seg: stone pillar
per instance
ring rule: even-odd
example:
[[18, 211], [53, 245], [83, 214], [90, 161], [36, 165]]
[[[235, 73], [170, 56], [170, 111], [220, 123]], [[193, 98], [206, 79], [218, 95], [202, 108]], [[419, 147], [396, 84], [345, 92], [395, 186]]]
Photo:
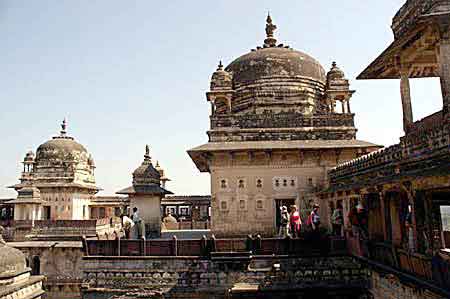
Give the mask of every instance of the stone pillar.
[[351, 113], [350, 104], [350, 100], [348, 99], [346, 100], [347, 108], [347, 113]]
[[412, 108], [411, 104], [410, 87], [408, 73], [408, 69], [403, 66], [402, 66], [400, 70], [400, 87], [402, 104], [403, 116], [403, 129], [406, 134], [407, 130], [407, 129], [413, 122]]
[[439, 54], [439, 68], [442, 98], [443, 98], [443, 112], [444, 116], [449, 114], [450, 110], [450, 34], [448, 31], [449, 29], [447, 28], [447, 32], [441, 36], [440, 44], [439, 45], [440, 49]]
[[386, 214], [386, 206], [384, 192], [380, 190], [379, 195], [380, 205], [382, 221], [383, 225], [382, 226], [383, 230], [383, 234], [384, 240], [388, 240], [387, 226], [386, 219], [387, 215]]
[[341, 105], [342, 113], [345, 113], [345, 109], [344, 100], [341, 100]]
[[214, 115], [215, 113], [215, 105], [213, 101], [211, 101], [211, 115]]

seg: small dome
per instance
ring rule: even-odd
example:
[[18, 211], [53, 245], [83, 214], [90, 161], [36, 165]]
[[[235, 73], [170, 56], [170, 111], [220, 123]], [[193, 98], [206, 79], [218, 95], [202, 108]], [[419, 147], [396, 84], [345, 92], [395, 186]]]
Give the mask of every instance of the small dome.
[[32, 151], [28, 151], [25, 156], [24, 161], [25, 162], [33, 162], [35, 157], [34, 152]]
[[3, 239], [2, 235], [4, 228], [0, 226], [0, 273], [3, 276], [15, 276], [21, 274], [27, 270], [25, 256], [20, 250], [7, 246], [5, 241]]
[[279, 78], [284, 82], [288, 77], [301, 78], [306, 78], [325, 83], [325, 71], [319, 62], [310, 56], [302, 52], [294, 50], [290, 48], [280, 47], [269, 47], [252, 51], [238, 58], [228, 65], [225, 70], [232, 73], [234, 86], [238, 86], [248, 84], [260, 79], [274, 79]]
[[337, 80], [344, 79], [345, 77], [345, 75], [343, 71], [337, 66], [336, 62], [333, 62], [330, 70], [327, 74], [327, 79], [328, 81], [333, 80]]
[[153, 165], [151, 161], [151, 158], [149, 154], [149, 148], [147, 144], [146, 148], [146, 152], [144, 156], [144, 160], [140, 166], [133, 172], [133, 185], [161, 184], [160, 183], [160, 173]]
[[232, 77], [230, 73], [224, 70], [223, 71], [223, 66], [221, 60], [220, 62], [217, 69], [213, 74], [211, 79], [210, 88], [212, 91], [217, 90], [231, 89], [232, 85]]

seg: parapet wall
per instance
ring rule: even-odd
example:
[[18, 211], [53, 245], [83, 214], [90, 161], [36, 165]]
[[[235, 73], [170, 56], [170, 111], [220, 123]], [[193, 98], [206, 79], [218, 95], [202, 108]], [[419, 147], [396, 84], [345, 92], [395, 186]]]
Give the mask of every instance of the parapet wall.
[[216, 256], [209, 259], [196, 257], [84, 257], [83, 266], [84, 275], [82, 291], [84, 299], [97, 298], [108, 298], [119, 295], [128, 298], [160, 298], [155, 296], [159, 295], [163, 298], [224, 298], [231, 292], [234, 287], [243, 285], [258, 289], [259, 294], [281, 289], [285, 292], [299, 290], [307, 288], [326, 289], [341, 288], [351, 289], [355, 293], [364, 293], [368, 286], [368, 271], [350, 257], [324, 257], [296, 258], [273, 256], [248, 257], [243, 256], [225, 257]]
[[5, 228], [4, 236], [5, 240], [12, 241], [21, 241], [33, 239], [43, 240], [52, 239], [64, 240], [73, 239], [81, 239], [82, 236], [89, 236], [94, 237], [97, 235], [110, 235], [115, 232], [119, 232], [121, 227], [120, 218], [104, 218], [106, 219], [90, 220], [37, 220], [33, 221], [29, 220], [14, 220], [0, 221], [0, 225]]

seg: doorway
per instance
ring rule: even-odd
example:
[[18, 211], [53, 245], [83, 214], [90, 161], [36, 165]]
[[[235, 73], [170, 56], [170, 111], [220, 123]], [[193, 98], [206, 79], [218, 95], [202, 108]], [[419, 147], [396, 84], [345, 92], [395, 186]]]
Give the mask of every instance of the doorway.
[[286, 206], [288, 210], [288, 212], [291, 212], [290, 206], [295, 205], [295, 199], [291, 198], [289, 199], [276, 199], [275, 212], [275, 222], [277, 230], [278, 233], [281, 219], [281, 208], [282, 206]]
[[46, 220], [50, 220], [51, 218], [51, 206], [45, 206], [43, 207], [44, 209], [44, 219]]

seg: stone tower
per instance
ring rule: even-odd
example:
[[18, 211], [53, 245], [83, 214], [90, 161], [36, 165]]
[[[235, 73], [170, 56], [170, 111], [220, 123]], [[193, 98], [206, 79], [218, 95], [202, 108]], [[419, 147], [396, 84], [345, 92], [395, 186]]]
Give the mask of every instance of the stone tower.
[[[334, 62], [328, 74], [318, 61], [304, 53], [282, 44], [278, 44], [273, 34], [276, 27], [268, 15], [266, 22], [266, 38], [263, 45], [236, 59], [224, 68], [221, 62], [212, 76], [210, 90], [205, 94], [211, 105], [209, 140], [206, 144], [187, 151], [199, 170], [211, 173], [212, 211], [212, 232], [219, 236], [241, 236], [250, 233], [259, 233], [270, 236], [277, 232], [279, 209], [282, 205], [298, 205], [305, 216], [314, 200], [313, 193], [324, 185], [327, 171], [338, 163], [355, 158], [379, 147], [374, 144], [357, 140], [353, 114], [350, 109], [350, 98], [353, 93], [343, 73]], [[329, 213], [325, 205], [320, 211]]]

